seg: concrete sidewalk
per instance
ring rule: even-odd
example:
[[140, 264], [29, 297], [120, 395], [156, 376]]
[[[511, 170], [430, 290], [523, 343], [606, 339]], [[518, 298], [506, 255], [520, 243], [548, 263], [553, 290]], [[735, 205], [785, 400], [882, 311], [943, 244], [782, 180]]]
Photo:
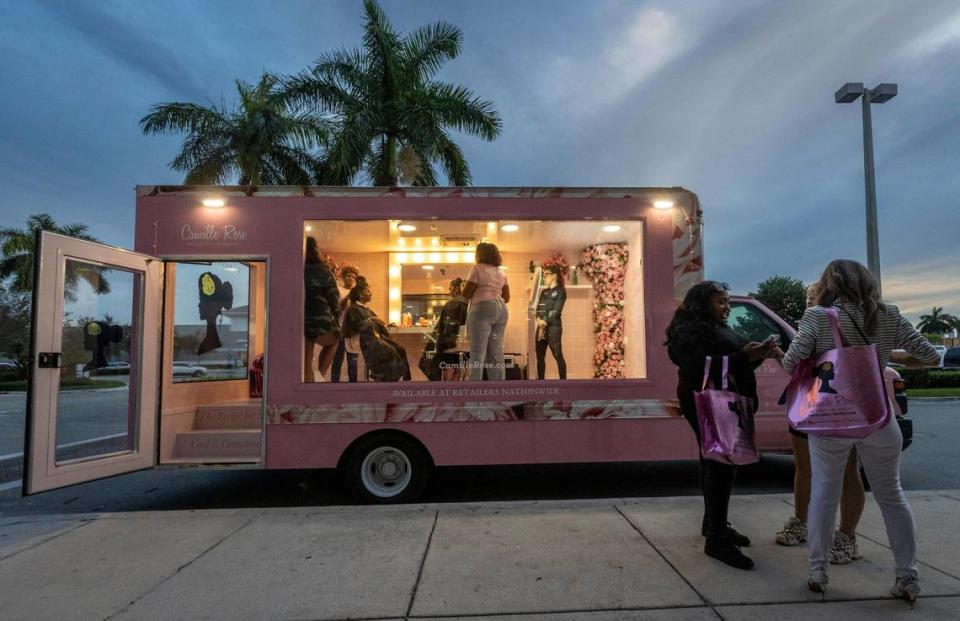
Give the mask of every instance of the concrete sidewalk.
[[699, 530], [702, 500], [690, 497], [468, 504], [182, 511], [0, 518], [0, 619], [409, 619], [490, 618], [500, 620], [671, 620], [960, 619], [960, 491], [910, 493], [920, 532], [923, 595], [915, 610], [887, 594], [893, 581], [892, 560], [877, 507], [870, 498], [858, 533], [864, 560], [832, 569], [826, 602], [805, 589], [806, 549], [775, 546], [772, 536], [791, 512], [790, 496], [735, 496], [730, 509], [734, 526], [755, 540], [748, 552], [757, 563], [753, 572], [735, 571], [703, 555]]

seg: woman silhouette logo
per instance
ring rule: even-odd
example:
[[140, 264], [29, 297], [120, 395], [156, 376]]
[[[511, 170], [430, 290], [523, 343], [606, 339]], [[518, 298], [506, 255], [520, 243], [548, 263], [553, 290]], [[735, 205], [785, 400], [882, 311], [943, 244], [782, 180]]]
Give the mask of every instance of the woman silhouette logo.
[[830, 386], [830, 382], [835, 379], [834, 363], [830, 362], [825, 362], [814, 370], [814, 376], [820, 380], [819, 393], [838, 394], [837, 391]]

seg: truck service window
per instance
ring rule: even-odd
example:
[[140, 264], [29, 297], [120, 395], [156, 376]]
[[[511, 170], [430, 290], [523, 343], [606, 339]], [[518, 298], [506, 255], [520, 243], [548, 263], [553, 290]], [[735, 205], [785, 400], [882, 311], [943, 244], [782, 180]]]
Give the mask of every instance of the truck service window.
[[174, 383], [187, 382], [246, 379], [248, 366], [249, 338], [249, 292], [250, 268], [242, 262], [212, 261], [168, 263], [168, 269], [175, 269], [174, 312], [172, 331], [173, 344], [172, 373]]
[[521, 220], [513, 221], [393, 220], [367, 221], [311, 220], [304, 223], [303, 381], [308, 382], [366, 382], [603, 379], [641, 378], [646, 377], [642, 257], [643, 227], [642, 221], [573, 221]]

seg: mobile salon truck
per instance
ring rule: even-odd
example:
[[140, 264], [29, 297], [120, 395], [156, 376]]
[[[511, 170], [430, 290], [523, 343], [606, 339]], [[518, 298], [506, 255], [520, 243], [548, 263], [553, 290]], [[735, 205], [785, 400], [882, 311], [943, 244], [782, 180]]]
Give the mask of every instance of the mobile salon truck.
[[[27, 494], [152, 467], [339, 468], [357, 496], [371, 502], [403, 502], [422, 493], [432, 466], [675, 460], [697, 458], [697, 446], [675, 400], [677, 373], [662, 344], [677, 302], [703, 275], [701, 210], [696, 194], [681, 188], [388, 188], [138, 186], [134, 252], [42, 232], [37, 253], [33, 345], [24, 487]], [[496, 244], [510, 293], [503, 336], [502, 379], [469, 380], [471, 340], [459, 287], [474, 265], [478, 243]], [[328, 278], [363, 316], [369, 332], [342, 330], [336, 359], [326, 374], [316, 369], [322, 347], [305, 338], [305, 251], [310, 244], [319, 252]], [[788, 377], [773, 360], [758, 368], [761, 402], [756, 427], [760, 451], [789, 451], [787, 424], [777, 401]], [[756, 300], [734, 297], [730, 325], [754, 341], [775, 334], [786, 347], [795, 332]], [[123, 386], [97, 391], [66, 391], [60, 382], [114, 380]], [[398, 376], [386, 372], [375, 347], [387, 344], [405, 370]], [[363, 295], [347, 294], [346, 274], [363, 276]], [[349, 324], [349, 308], [331, 310], [327, 320]]]

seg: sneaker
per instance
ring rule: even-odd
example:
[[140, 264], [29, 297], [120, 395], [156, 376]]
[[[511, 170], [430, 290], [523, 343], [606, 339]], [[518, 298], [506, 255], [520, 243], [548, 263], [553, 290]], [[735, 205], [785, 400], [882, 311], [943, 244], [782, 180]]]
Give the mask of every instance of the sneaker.
[[825, 594], [826, 588], [829, 581], [825, 568], [819, 567], [811, 569], [807, 582], [807, 586], [809, 590]]
[[862, 557], [857, 544], [855, 536], [849, 537], [838, 529], [835, 533], [832, 545], [828, 551], [828, 556], [832, 564], [847, 564], [859, 559]]
[[[751, 545], [751, 542], [749, 538], [735, 530], [728, 521], [726, 528], [726, 533], [734, 544], [741, 547], [746, 547]], [[707, 522], [705, 516], [702, 522], [701, 535], [705, 537], [708, 535]]]
[[776, 533], [775, 538], [776, 543], [785, 546], [796, 546], [806, 542], [808, 533], [806, 524], [802, 522], [796, 517], [790, 517], [781, 530]]
[[748, 556], [744, 555], [728, 534], [714, 536], [708, 536], [706, 541], [704, 550], [705, 554], [717, 559], [726, 564], [739, 569], [747, 570], [752, 568], [754, 564], [752, 560]]
[[917, 576], [904, 576], [897, 578], [894, 585], [891, 589], [891, 594], [897, 597], [912, 603], [915, 602], [921, 591]]

